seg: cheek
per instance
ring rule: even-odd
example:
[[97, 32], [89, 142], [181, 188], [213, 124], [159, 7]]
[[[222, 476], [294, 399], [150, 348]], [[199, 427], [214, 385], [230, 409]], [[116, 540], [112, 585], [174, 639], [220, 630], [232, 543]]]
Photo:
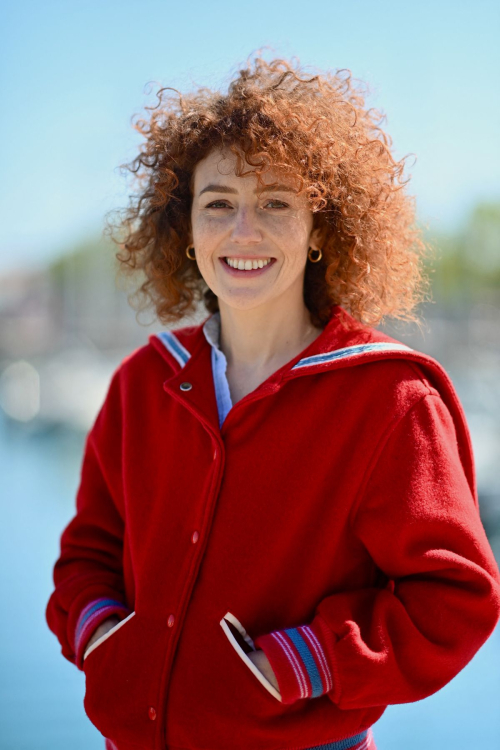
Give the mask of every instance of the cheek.
[[206, 233], [218, 232], [219, 228], [227, 224], [230, 218], [230, 214], [221, 212], [218, 214], [205, 214], [201, 213], [193, 218], [192, 221], [193, 226], [197, 228], [199, 232]]
[[199, 248], [201, 254], [206, 256], [210, 255], [227, 232], [226, 223], [223, 219], [219, 218], [214, 219], [197, 217], [199, 218], [192, 224], [193, 244]]
[[221, 232], [217, 222], [206, 218], [198, 216], [192, 223], [192, 233], [198, 268], [207, 282], [213, 280], [214, 274], [214, 263], [217, 262], [215, 256], [220, 243]]
[[294, 245], [300, 245], [306, 243], [311, 230], [311, 222], [299, 212], [293, 213], [286, 216], [270, 216], [268, 227], [272, 232], [281, 237], [286, 237], [288, 240], [292, 240]]
[[275, 240], [281, 248], [284, 255], [292, 264], [302, 264], [307, 253], [308, 245], [309, 230], [303, 221], [292, 220], [284, 224], [276, 225], [273, 232]]

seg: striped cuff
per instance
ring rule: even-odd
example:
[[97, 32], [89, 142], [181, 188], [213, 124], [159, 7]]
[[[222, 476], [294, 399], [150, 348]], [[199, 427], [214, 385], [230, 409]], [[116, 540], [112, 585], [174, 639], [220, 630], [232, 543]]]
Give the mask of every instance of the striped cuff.
[[290, 704], [300, 699], [318, 697], [332, 690], [334, 686], [333, 679], [333, 671], [327, 653], [320, 626], [315, 623], [276, 631], [257, 637], [254, 641], [255, 645], [264, 651], [276, 676], [283, 704]]
[[113, 599], [100, 597], [88, 603], [80, 613], [76, 626], [74, 640], [75, 661], [78, 668], [83, 671], [83, 655], [87, 644], [91, 636], [97, 627], [105, 620], [112, 615], [117, 615], [121, 621], [132, 611], [125, 604]]

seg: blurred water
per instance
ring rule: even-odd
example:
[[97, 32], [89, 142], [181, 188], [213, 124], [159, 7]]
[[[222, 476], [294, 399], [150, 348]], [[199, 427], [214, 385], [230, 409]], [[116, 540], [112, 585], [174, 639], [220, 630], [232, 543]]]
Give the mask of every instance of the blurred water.
[[[45, 606], [52, 590], [52, 567], [59, 553], [59, 535], [73, 514], [84, 438], [72, 432], [56, 431], [50, 434], [26, 436], [0, 419], [1, 524], [0, 529], [0, 588], [3, 604], [3, 616], [0, 620], [0, 750], [104, 750], [103, 738], [86, 717], [83, 707], [84, 676], [60, 654], [59, 644], [45, 623]], [[417, 703], [390, 707], [373, 729], [379, 750], [411, 750], [500, 748], [500, 630], [498, 628], [468, 666], [447, 686], [437, 694]]]

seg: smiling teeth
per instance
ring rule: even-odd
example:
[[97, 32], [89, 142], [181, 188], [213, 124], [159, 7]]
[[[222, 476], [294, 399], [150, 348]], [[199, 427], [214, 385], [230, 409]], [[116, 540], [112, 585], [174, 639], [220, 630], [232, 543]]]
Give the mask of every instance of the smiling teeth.
[[228, 265], [239, 270], [253, 270], [258, 268], [262, 268], [267, 265], [271, 262], [271, 258], [263, 260], [262, 259], [256, 260], [249, 260], [245, 261], [241, 259], [234, 259], [226, 257], [225, 260]]

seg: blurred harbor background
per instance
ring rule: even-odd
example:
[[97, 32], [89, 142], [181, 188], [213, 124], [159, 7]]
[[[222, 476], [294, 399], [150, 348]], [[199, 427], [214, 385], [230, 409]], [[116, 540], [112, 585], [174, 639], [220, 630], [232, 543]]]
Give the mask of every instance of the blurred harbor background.
[[[435, 357], [450, 374], [467, 416], [475, 454], [481, 515], [493, 550], [500, 564], [500, 148], [498, 137], [500, 102], [494, 72], [500, 68], [500, 9], [493, 1], [424, 3], [412, 9], [384, 0], [375, 5], [360, 0], [347, 7], [319, 0], [312, 21], [301, 4], [256, 2], [250, 15], [226, 2], [194, 9], [148, 0], [139, 7], [129, 0], [69, 5], [53, 0], [43, 4], [23, 0], [4, 3], [0, 12], [6, 34], [1, 54], [0, 91], [13, 117], [0, 118], [3, 178], [0, 185], [0, 587], [5, 614], [0, 620], [0, 750], [103, 750], [103, 739], [83, 713], [84, 675], [60, 655], [60, 647], [45, 623], [45, 607], [52, 588], [52, 567], [59, 553], [59, 535], [74, 513], [84, 439], [102, 403], [113, 371], [123, 358], [162, 328], [147, 311], [138, 316], [126, 297], [134, 290], [117, 280], [113, 246], [102, 235], [104, 213], [127, 203], [115, 167], [135, 156], [138, 142], [128, 120], [139, 109], [144, 84], [152, 78], [184, 90], [196, 84], [214, 86], [261, 44], [274, 45], [277, 57], [297, 54], [303, 63], [326, 68], [347, 67], [374, 87], [375, 104], [388, 112], [387, 129], [395, 139], [398, 158], [411, 151], [419, 157], [410, 187], [417, 200], [419, 218], [436, 253], [428, 264], [434, 298], [422, 306], [423, 329], [390, 321], [380, 327], [398, 339]], [[500, 631], [498, 627], [469, 665], [439, 693], [418, 703], [390, 707], [374, 728], [378, 750], [500, 747]]]

